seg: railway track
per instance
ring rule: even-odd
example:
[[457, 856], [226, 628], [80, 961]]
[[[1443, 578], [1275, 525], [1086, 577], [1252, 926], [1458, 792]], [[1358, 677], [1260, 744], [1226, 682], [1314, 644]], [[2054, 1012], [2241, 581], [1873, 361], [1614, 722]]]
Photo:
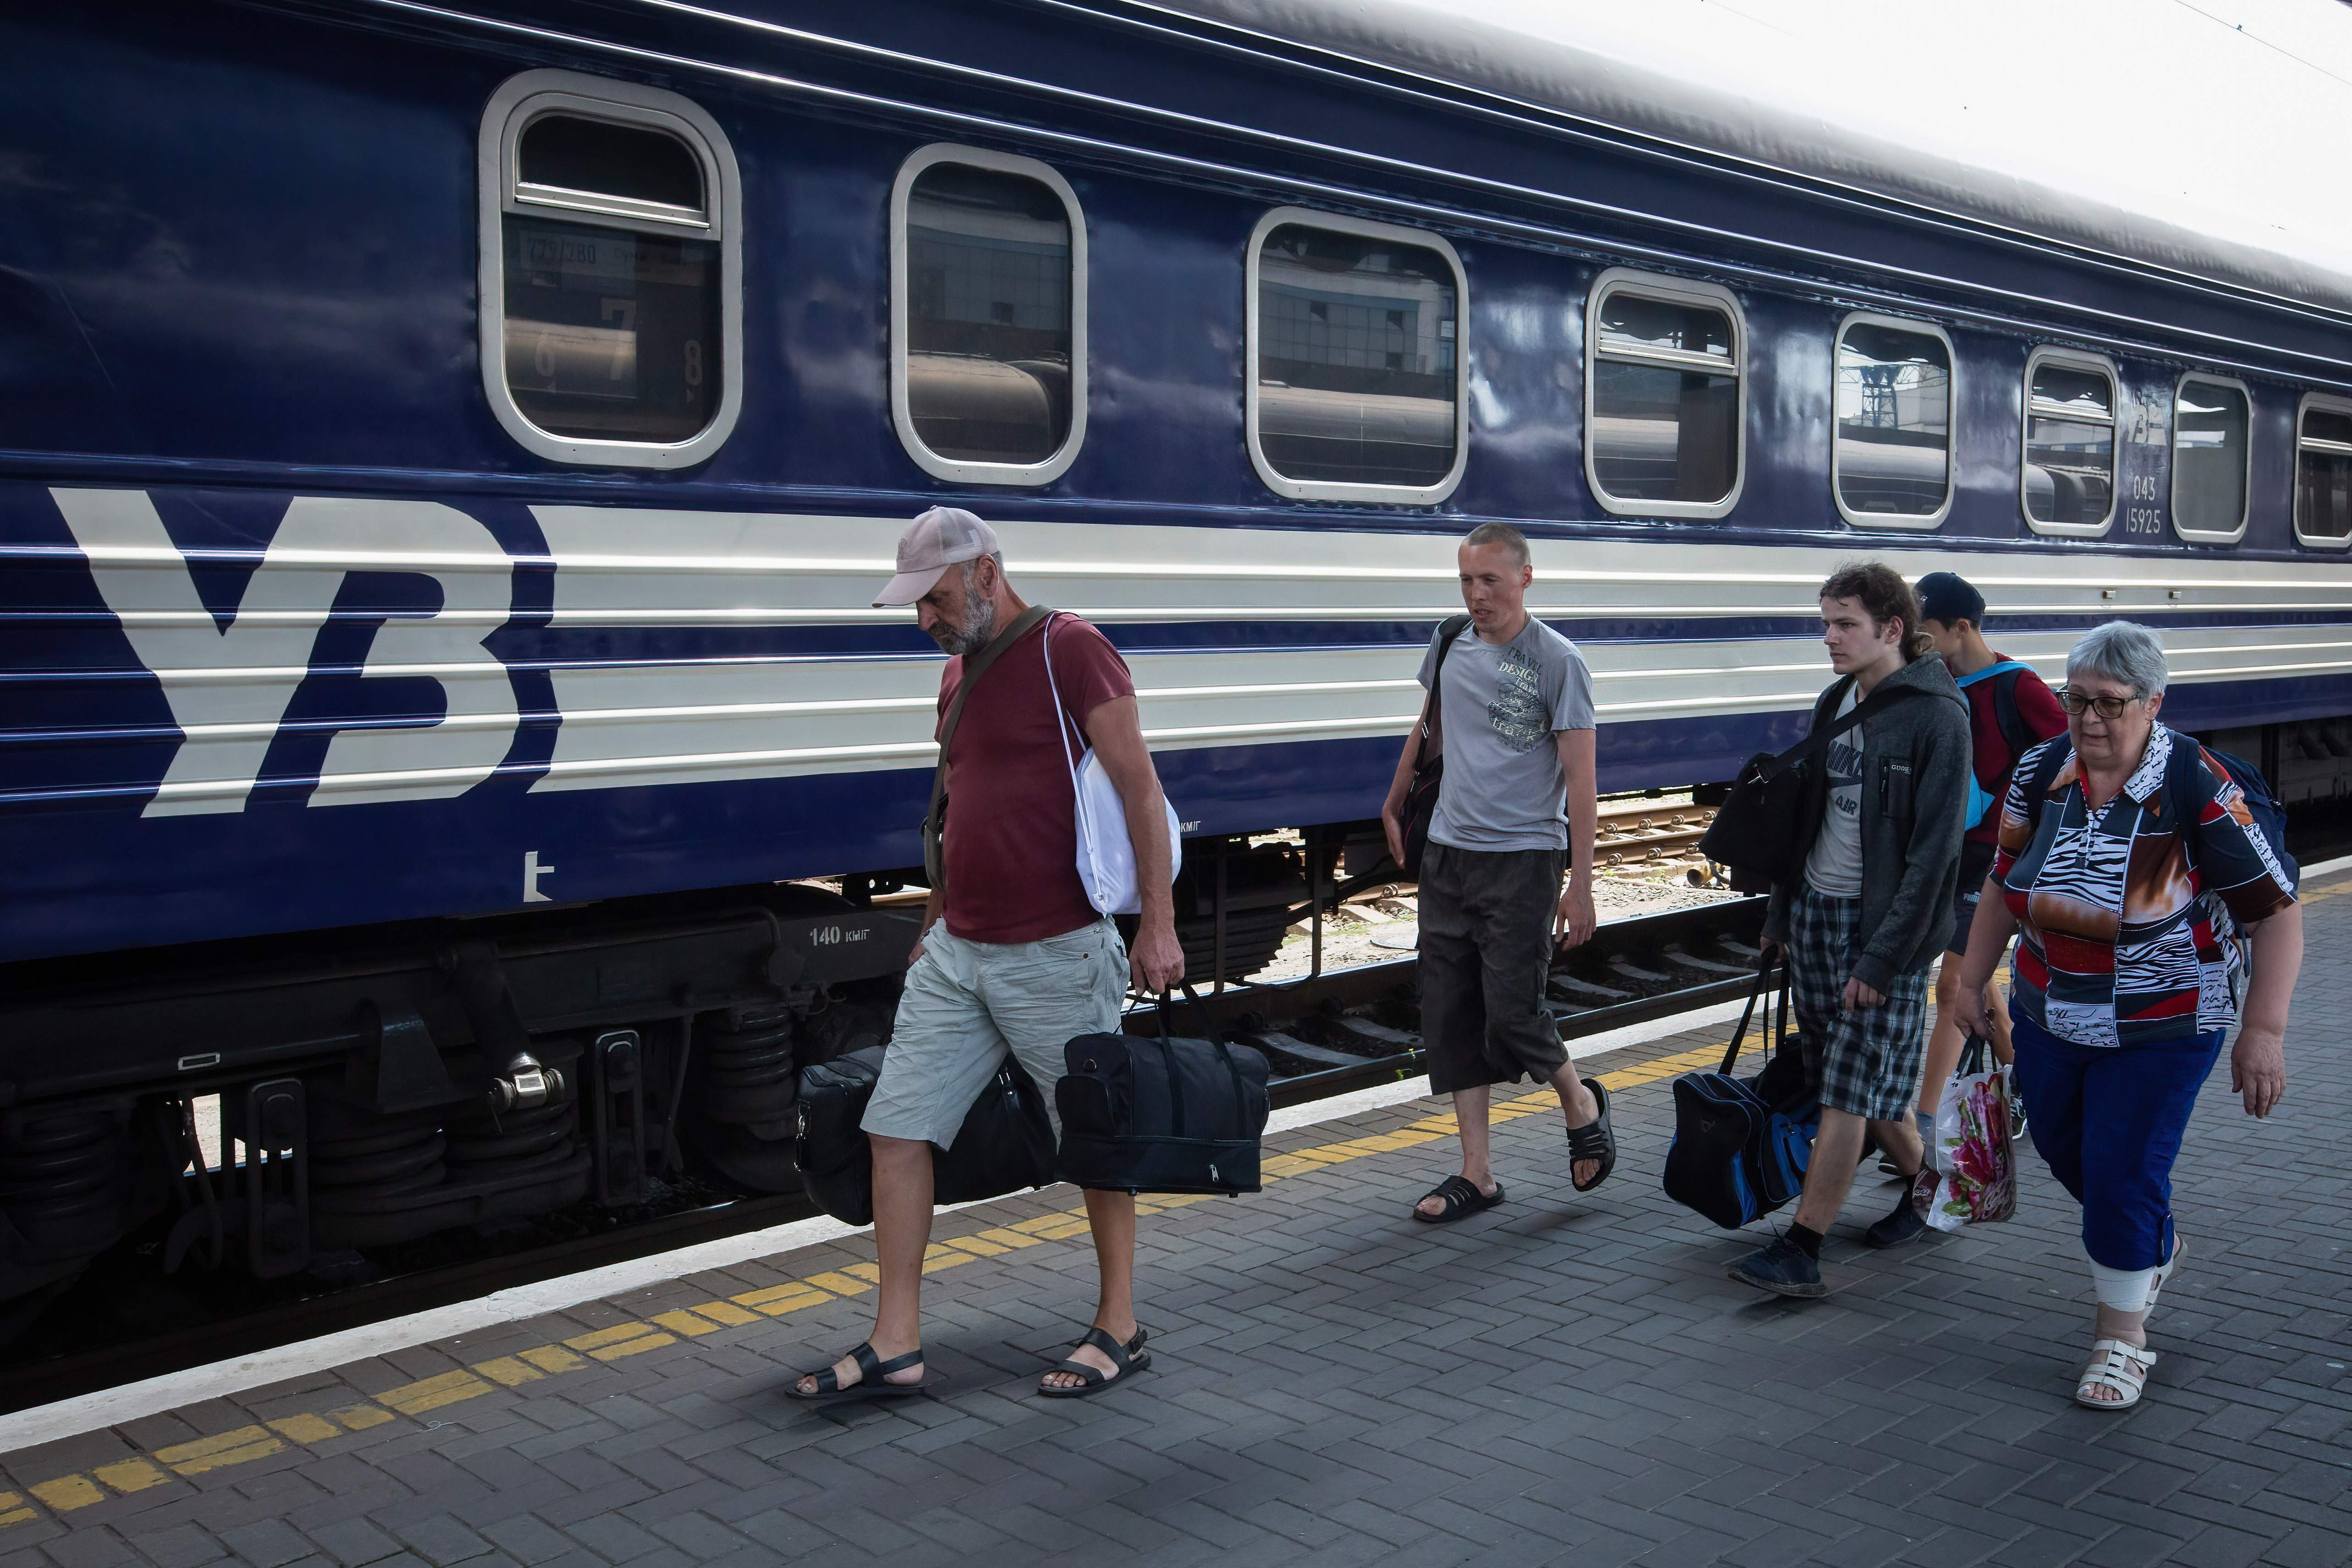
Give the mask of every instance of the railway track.
[[[803, 1195], [751, 1197], [705, 1192], [667, 1213], [646, 1213], [618, 1224], [606, 1215], [556, 1215], [535, 1244], [489, 1237], [471, 1256], [420, 1261], [413, 1251], [373, 1278], [338, 1279], [330, 1273], [267, 1283], [221, 1277], [164, 1279], [152, 1268], [152, 1242], [135, 1242], [94, 1288], [130, 1296], [130, 1329], [87, 1324], [81, 1333], [52, 1331], [0, 1352], [0, 1412], [18, 1410], [549, 1279], [806, 1218], [817, 1212]], [[1281, 1108], [1423, 1073], [1413, 959], [1402, 958], [1335, 971], [1299, 984], [1233, 986], [1202, 1001], [1221, 1026], [1265, 1052], [1274, 1069], [1273, 1101]], [[1605, 923], [1591, 942], [1556, 965], [1548, 1003], [1570, 1040], [1746, 994], [1764, 900], [1742, 900]], [[1129, 1029], [1151, 1033], [1157, 1021], [1146, 1008], [1129, 1014]], [[1195, 1026], [1179, 1016], [1180, 1033]]]
[[1685, 804], [1664, 805], [1635, 803], [1605, 806], [1599, 815], [1595, 842], [1595, 862], [1603, 867], [1696, 858], [1699, 843], [1714, 816], [1714, 809]]

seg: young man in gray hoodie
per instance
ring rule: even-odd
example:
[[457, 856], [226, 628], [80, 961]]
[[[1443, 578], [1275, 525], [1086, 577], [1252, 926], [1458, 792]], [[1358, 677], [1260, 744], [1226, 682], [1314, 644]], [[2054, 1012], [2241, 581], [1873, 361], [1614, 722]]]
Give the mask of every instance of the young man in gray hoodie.
[[[1728, 1266], [1731, 1279], [1787, 1297], [1824, 1296], [1819, 1249], [1850, 1188], [1868, 1130], [1906, 1178], [1919, 1172], [1923, 1147], [1910, 1114], [1922, 1064], [1927, 973], [1947, 942], [1964, 829], [1972, 748], [1967, 705], [1942, 660], [1933, 656], [1914, 590], [1887, 565], [1867, 562], [1841, 568], [1820, 589], [1823, 640], [1839, 678], [1815, 703], [1816, 730], [1881, 695], [1890, 700], [1837, 736], [1809, 771], [1810, 847], [1801, 881], [1774, 887], [1763, 935], [1787, 950], [1807, 1075], [1819, 1087], [1820, 1122], [1794, 1223], [1769, 1246]], [[1869, 1245], [1892, 1246], [1925, 1233], [1906, 1182], [1895, 1212], [1868, 1228]]]

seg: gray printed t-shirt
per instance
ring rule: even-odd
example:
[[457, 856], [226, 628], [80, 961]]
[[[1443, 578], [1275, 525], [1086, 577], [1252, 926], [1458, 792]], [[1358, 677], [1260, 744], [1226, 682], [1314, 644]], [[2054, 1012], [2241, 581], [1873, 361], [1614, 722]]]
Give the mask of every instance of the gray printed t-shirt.
[[[1487, 851], [1566, 847], [1566, 781], [1553, 737], [1556, 731], [1596, 728], [1590, 673], [1581, 654], [1570, 641], [1531, 616], [1526, 628], [1507, 645], [1487, 645], [1471, 626], [1461, 632], [1444, 661], [1439, 729], [1444, 768], [1430, 835], [1432, 841], [1457, 848]], [[1434, 637], [1417, 678], [1426, 689], [1437, 658]]]
[[[1863, 889], [1863, 862], [1860, 823], [1864, 739], [1862, 726], [1856, 724], [1829, 742], [1824, 754], [1829, 789], [1823, 819], [1807, 861], [1803, 879], [1817, 894], [1832, 899], [1860, 899]], [[1832, 721], [1849, 715], [1857, 704], [1857, 689], [1850, 688]]]

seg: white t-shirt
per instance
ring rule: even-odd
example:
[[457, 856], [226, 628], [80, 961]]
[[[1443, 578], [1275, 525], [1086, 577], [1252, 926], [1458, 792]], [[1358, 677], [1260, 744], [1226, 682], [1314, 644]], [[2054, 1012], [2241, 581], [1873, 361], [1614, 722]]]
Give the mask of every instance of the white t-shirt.
[[[1822, 761], [1828, 772], [1829, 795], [1823, 819], [1805, 868], [1805, 880], [1817, 894], [1834, 899], [1859, 899], [1863, 890], [1863, 858], [1860, 826], [1864, 740], [1862, 725], [1854, 725], [1834, 738], [1826, 748]], [[1857, 703], [1858, 688], [1851, 688], [1832, 718], [1833, 722], [1852, 712]]]

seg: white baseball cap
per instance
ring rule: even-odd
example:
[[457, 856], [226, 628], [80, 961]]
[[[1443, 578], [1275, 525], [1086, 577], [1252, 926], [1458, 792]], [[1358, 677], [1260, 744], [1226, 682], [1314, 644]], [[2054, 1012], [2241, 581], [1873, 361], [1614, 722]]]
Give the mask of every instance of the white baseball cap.
[[919, 515], [903, 532], [897, 546], [896, 574], [874, 602], [875, 608], [913, 605], [929, 592], [948, 567], [997, 553], [1001, 547], [991, 526], [969, 511], [950, 507], [934, 507]]

